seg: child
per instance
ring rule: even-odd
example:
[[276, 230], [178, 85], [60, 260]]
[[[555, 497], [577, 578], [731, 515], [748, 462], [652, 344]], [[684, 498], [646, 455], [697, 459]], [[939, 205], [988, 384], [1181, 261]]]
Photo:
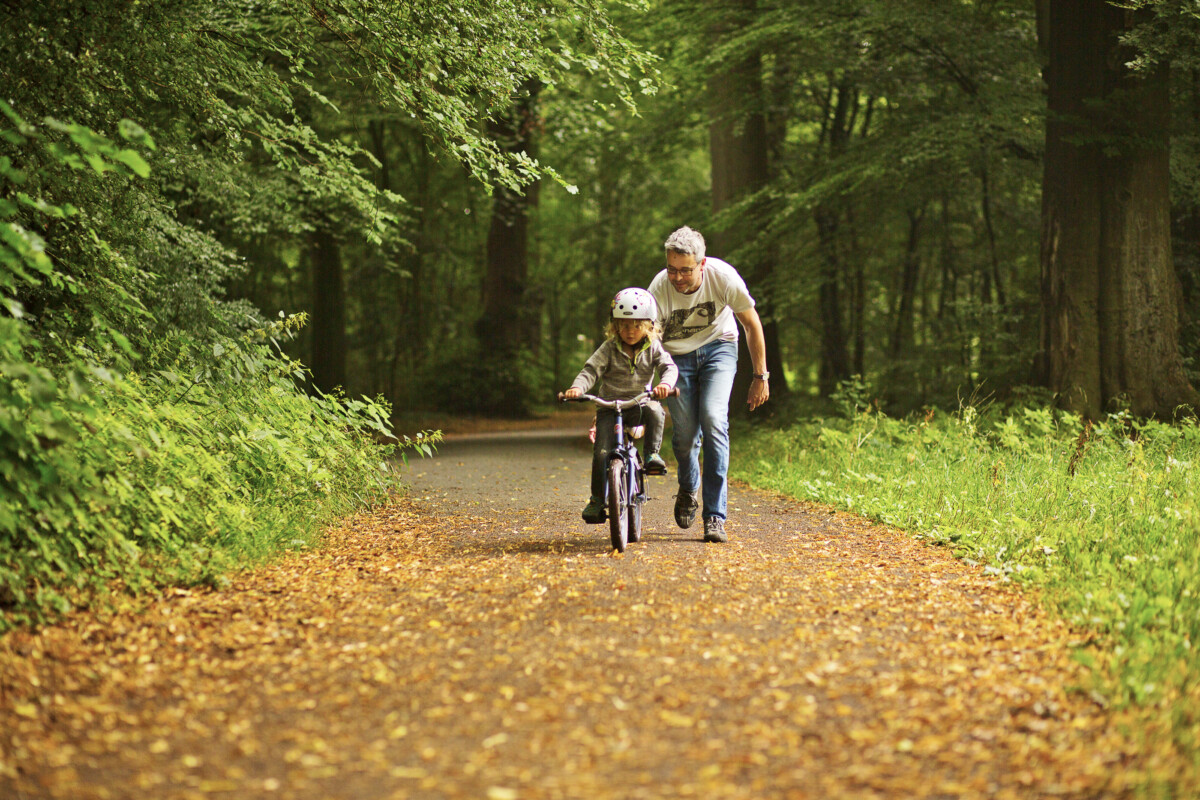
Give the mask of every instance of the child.
[[[657, 369], [660, 381], [652, 391], [655, 398], [664, 399], [674, 387], [679, 373], [671, 357], [660, 345], [656, 303], [648, 292], [639, 288], [626, 288], [617, 293], [612, 302], [612, 317], [606, 332], [606, 341], [594, 352], [563, 396], [567, 398], [579, 397], [599, 381], [599, 389], [594, 393], [607, 400], [630, 399], [649, 389]], [[591, 497], [582, 514], [585, 523], [599, 523], [605, 520], [604, 502], [607, 456], [615, 444], [615, 413], [612, 409], [598, 408], [591, 480]], [[645, 469], [648, 474], [666, 474], [666, 465], [659, 454], [665, 423], [665, 413], [661, 404], [651, 399], [645, 405], [625, 411], [626, 430], [642, 423], [647, 427]]]

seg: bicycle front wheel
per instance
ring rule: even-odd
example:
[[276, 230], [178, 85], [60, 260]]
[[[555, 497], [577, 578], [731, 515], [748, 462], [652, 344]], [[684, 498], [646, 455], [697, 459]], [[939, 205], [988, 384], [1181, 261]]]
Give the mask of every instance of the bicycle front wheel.
[[624, 552], [628, 542], [628, 523], [627, 510], [631, 501], [628, 488], [625, 463], [620, 460], [615, 459], [609, 462], [608, 475], [608, 499], [609, 505], [608, 512], [612, 545], [618, 552]]
[[640, 475], [642, 470], [638, 463], [636, 473], [628, 479], [632, 493], [628, 507], [628, 541], [635, 543], [640, 542], [642, 529], [642, 505], [645, 499], [644, 488]]

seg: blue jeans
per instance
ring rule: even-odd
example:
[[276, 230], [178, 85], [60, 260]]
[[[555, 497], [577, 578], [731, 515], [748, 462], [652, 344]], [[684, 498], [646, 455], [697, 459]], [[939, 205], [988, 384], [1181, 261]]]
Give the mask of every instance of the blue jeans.
[[[677, 386], [681, 394], [667, 399], [673, 423], [672, 444], [677, 463], [680, 492], [693, 492], [702, 487], [703, 516], [725, 519], [727, 515], [727, 477], [729, 457], [729, 404], [737, 363], [737, 342], [715, 341], [700, 347], [691, 353], [672, 356], [679, 370]], [[703, 473], [701, 485], [699, 458], [701, 447], [703, 452]]]

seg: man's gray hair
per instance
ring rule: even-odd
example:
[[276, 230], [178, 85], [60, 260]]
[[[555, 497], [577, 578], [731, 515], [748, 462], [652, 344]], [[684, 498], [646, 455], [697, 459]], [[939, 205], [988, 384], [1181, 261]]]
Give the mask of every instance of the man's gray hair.
[[705, 258], [705, 240], [699, 232], [689, 227], [685, 226], [676, 230], [669, 236], [664, 245], [666, 251], [679, 253], [685, 255], [691, 255], [698, 264]]

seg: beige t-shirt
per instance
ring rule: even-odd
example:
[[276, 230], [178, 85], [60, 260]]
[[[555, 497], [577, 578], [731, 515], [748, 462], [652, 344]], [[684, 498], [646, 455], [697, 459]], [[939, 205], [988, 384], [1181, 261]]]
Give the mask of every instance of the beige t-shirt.
[[703, 277], [700, 287], [693, 294], [682, 294], [668, 281], [666, 269], [656, 275], [648, 289], [657, 302], [659, 322], [663, 329], [662, 343], [665, 350], [672, 355], [689, 353], [710, 342], [720, 340], [736, 342], [739, 336], [738, 325], [735, 315], [749, 310], [756, 305], [739, 273], [728, 263], [710, 256], [705, 259]]

